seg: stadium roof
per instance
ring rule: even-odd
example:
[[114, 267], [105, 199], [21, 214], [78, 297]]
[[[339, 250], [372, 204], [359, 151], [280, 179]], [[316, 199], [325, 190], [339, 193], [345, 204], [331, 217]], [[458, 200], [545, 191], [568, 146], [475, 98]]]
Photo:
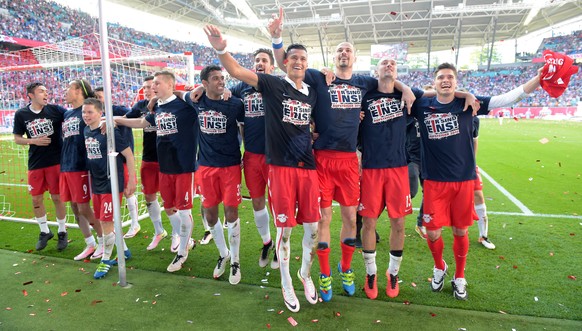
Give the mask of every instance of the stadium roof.
[[535, 31], [582, 15], [582, 0], [277, 0], [109, 0], [114, 2], [174, 20], [196, 25], [211, 23], [222, 27], [224, 33], [260, 43], [270, 43], [270, 38], [265, 27], [268, 19], [282, 6], [285, 12], [284, 37], [287, 43], [291, 41], [305, 44], [311, 49], [328, 52], [341, 42], [348, 40], [364, 55], [369, 53], [371, 44], [407, 43], [409, 53], [420, 53], [431, 51], [445, 50], [454, 48], [483, 45], [490, 42], [516, 38]]

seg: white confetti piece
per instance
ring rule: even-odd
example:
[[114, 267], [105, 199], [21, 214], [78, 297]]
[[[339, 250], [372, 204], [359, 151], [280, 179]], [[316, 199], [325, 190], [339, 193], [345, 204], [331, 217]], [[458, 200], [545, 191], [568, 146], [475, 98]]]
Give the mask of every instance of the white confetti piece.
[[271, 308], [266, 310], [269, 312], [273, 312], [276, 310], [272, 308]]
[[140, 299], [138, 297], [135, 301], [135, 302], [139, 302]]
[[262, 279], [261, 282], [264, 283], [268, 283], [268, 279]]
[[222, 294], [220, 293], [214, 293], [214, 296], [219, 296]]
[[527, 179], [530, 181], [533, 181], [533, 177], [531, 177]]
[[537, 301], [539, 300], [538, 297], [534, 297], [534, 301], [538, 302]]
[[542, 144], [545, 144], [549, 142], [549, 139], [548, 139], [544, 137], [545, 138], [542, 138], [538, 141]]

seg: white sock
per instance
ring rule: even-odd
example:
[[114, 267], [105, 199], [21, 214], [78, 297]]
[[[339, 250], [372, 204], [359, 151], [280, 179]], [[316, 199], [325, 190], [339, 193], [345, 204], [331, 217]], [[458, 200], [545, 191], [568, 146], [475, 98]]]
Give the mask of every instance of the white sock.
[[93, 235], [90, 236], [85, 238], [86, 245], [88, 246], [95, 247], [97, 245], [95, 241], [95, 239]]
[[393, 275], [397, 275], [398, 274], [400, 265], [402, 260], [402, 256], [398, 257], [391, 255], [393, 254], [388, 254], [390, 255], [390, 260], [388, 268], [389, 273]]
[[131, 227], [134, 228], [138, 226], [138, 206], [137, 199], [135, 195], [130, 196], [132, 197], [126, 198], [126, 201], [131, 220]]
[[102, 258], [102, 260], [110, 260], [115, 243], [115, 234], [112, 232], [103, 236], [104, 240], [104, 252]]
[[364, 261], [365, 265], [366, 272], [368, 275], [372, 275], [377, 274], [376, 257], [376, 251], [375, 251], [371, 253], [367, 252], [363, 252]]
[[222, 225], [219, 218], [216, 224], [212, 227], [210, 227], [210, 231], [213, 236], [214, 241], [217, 248], [221, 257], [226, 257], [229, 253], [228, 249], [226, 246], [226, 244]]
[[65, 221], [66, 223], [66, 219], [58, 219], [57, 217], [58, 227], [58, 232], [65, 232], [67, 231]]
[[238, 219], [233, 222], [228, 222], [228, 234], [230, 247], [231, 257], [231, 262], [240, 262], [239, 256], [240, 246], [240, 219]]
[[290, 274], [289, 262], [290, 258], [290, 239], [292, 228], [285, 228], [277, 227], [277, 235], [276, 239], [277, 255], [279, 260], [281, 277], [281, 283], [282, 287], [293, 287], [292, 280]]
[[49, 233], [50, 231], [48, 227], [46, 213], [45, 215], [41, 217], [37, 217], [36, 219], [39, 225], [40, 229], [40, 231], [45, 233]]
[[179, 235], [180, 233], [180, 224], [181, 222], [180, 217], [177, 212], [172, 215], [168, 215], [172, 228], [172, 235]]
[[257, 211], [253, 211], [254, 213], [255, 224], [264, 244], [268, 244], [271, 240], [271, 236], [269, 226], [270, 219], [268, 211], [266, 207], [264, 209]]
[[147, 204], [146, 204], [149, 215], [155, 230], [155, 234], [157, 235], [163, 233], [164, 229], [162, 224], [161, 213], [161, 209], [158, 201], [157, 199]]
[[126, 242], [122, 236], [123, 249], [124, 251], [128, 250], [128, 246], [127, 246]]
[[479, 218], [478, 221], [478, 226], [480, 237], [487, 237], [488, 235], [488, 222], [486, 209], [486, 205], [483, 203], [484, 204], [475, 205], [475, 210]]
[[97, 237], [97, 241], [98, 245], [99, 245], [103, 246], [104, 244], [104, 238], [102, 235], [101, 237]]
[[181, 221], [180, 226], [180, 243], [178, 253], [178, 255], [186, 256], [188, 252], [187, 248], [191, 235], [193, 227], [193, 222], [191, 212], [191, 208], [186, 210], [180, 210], [176, 213], [179, 215]]
[[313, 257], [316, 253], [316, 246], [318, 242], [318, 222], [312, 223], [304, 223], [303, 226], [304, 230], [304, 234], [302, 242], [303, 254], [302, 252], [301, 276], [304, 278], [310, 277], [310, 272], [313, 261]]

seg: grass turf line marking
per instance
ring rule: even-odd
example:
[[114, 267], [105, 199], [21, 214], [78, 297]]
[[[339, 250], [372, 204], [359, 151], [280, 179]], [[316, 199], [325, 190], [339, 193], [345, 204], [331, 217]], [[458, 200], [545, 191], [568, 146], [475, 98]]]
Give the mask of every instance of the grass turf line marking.
[[4, 183], [0, 183], [0, 186], [4, 186], [17, 187], [28, 187], [28, 184], [20, 184]]
[[535, 214], [520, 201], [497, 182], [481, 168], [479, 168], [479, 171], [481, 175], [482, 175], [502, 193], [520, 209], [523, 213], [524, 214], [528, 216], [532, 216]]

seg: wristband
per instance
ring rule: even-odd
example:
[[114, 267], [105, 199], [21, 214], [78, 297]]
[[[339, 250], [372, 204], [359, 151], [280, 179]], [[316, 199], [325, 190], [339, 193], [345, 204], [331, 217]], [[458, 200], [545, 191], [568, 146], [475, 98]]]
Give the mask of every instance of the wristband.
[[279, 38], [272, 38], [272, 48], [275, 49], [281, 49], [283, 46], [283, 41], [282, 37], [277, 37]]
[[282, 42], [278, 44], [273, 43], [272, 46], [273, 49], [281, 49], [283, 47], [283, 43]]
[[222, 55], [226, 54], [227, 50], [226, 52], [226, 48], [222, 50], [219, 50], [221, 51], [215, 49], [215, 51], [218, 55]]

